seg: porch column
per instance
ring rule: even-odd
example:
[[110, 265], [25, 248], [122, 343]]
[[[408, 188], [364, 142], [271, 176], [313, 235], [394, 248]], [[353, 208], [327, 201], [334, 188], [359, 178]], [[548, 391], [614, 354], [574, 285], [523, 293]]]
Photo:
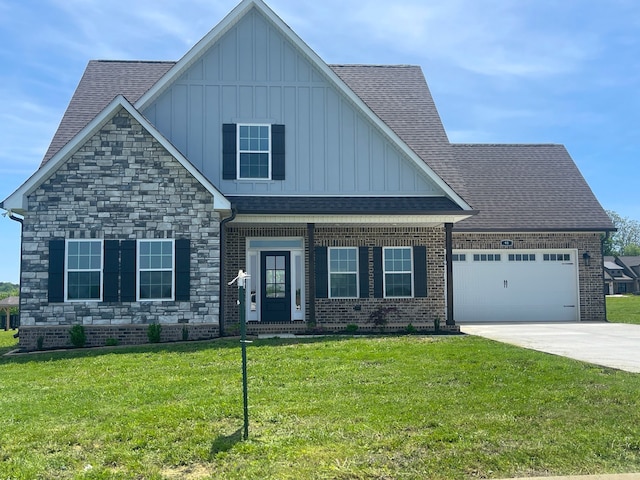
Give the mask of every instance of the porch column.
[[315, 223], [307, 223], [308, 239], [308, 261], [307, 263], [309, 267], [308, 279], [309, 287], [308, 297], [309, 305], [309, 324], [315, 325], [316, 321], [315, 310], [315, 256], [314, 252], [315, 242]]
[[453, 269], [452, 252], [453, 248], [452, 233], [453, 223], [445, 223], [445, 238], [446, 260], [446, 274], [447, 280], [446, 284], [447, 294], [447, 314], [446, 325], [455, 325], [453, 306], [454, 299], [453, 284]]

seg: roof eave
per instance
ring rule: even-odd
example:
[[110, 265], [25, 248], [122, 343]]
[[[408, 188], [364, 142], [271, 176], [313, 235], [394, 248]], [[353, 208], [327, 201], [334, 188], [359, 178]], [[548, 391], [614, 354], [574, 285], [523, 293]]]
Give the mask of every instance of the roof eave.
[[465, 227], [460, 227], [456, 226], [453, 232], [460, 233], [534, 233], [549, 232], [553, 233], [570, 232], [593, 233], [603, 233], [615, 231], [615, 229], [607, 227], [581, 227], [569, 228], [565, 227], [561, 228], [557, 227], [545, 228], [546, 227], [530, 228], [508, 227], [491, 228], [485, 227], [481, 228]]

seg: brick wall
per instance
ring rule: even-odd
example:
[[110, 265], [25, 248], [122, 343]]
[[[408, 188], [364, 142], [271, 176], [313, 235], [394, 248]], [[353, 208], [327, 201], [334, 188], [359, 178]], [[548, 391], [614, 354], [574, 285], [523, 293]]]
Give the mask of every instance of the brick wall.
[[[577, 257], [579, 281], [580, 307], [580, 321], [605, 321], [606, 315], [603, 276], [603, 260], [601, 252], [600, 233], [503, 233], [499, 234], [461, 233], [453, 233], [453, 249], [502, 249], [500, 242], [506, 238], [512, 240], [513, 244], [509, 249], [552, 249], [556, 248], [569, 249], [577, 249]], [[589, 266], [585, 266], [583, 259], [583, 252], [588, 252], [591, 257]], [[503, 249], [508, 253], [508, 249]]]
[[[219, 214], [213, 210], [212, 195], [134, 119], [123, 108], [76, 152], [47, 180], [28, 197], [29, 209], [24, 218], [22, 253], [20, 346], [26, 348], [34, 346], [30, 340], [41, 333], [28, 333], [31, 328], [81, 323], [86, 326], [119, 326], [159, 323], [168, 325], [181, 323], [218, 325], [220, 256], [219, 234], [220, 224]], [[50, 239], [79, 239], [83, 238], [122, 240], [168, 238], [189, 238], [191, 243], [190, 302], [82, 302], [48, 303], [48, 243]]]
[[[240, 268], [246, 268], [246, 238], [251, 237], [303, 237], [305, 244], [305, 322], [294, 322], [283, 324], [248, 324], [248, 331], [254, 333], [299, 333], [312, 327], [314, 331], [340, 332], [350, 324], [358, 325], [358, 331], [369, 331], [378, 328], [369, 322], [371, 312], [381, 307], [393, 306], [395, 310], [389, 313], [385, 331], [403, 331], [409, 323], [421, 330], [433, 330], [436, 318], [440, 321], [441, 329], [446, 330], [445, 289], [445, 237], [443, 228], [361, 226], [329, 226], [315, 225], [315, 246], [337, 247], [344, 246], [360, 247], [405, 246], [427, 246], [427, 298], [389, 299], [373, 298], [373, 249], [369, 248], [369, 277], [370, 293], [369, 298], [343, 299], [315, 299], [315, 325], [309, 325], [309, 301], [314, 293], [309, 289], [309, 240], [306, 226], [278, 227], [260, 227], [228, 224], [225, 236], [225, 282], [232, 280]], [[225, 287], [225, 333], [237, 333], [238, 317], [236, 301], [237, 287]]]
[[[96, 347], [114, 345], [136, 345], [149, 343], [148, 330], [148, 325], [133, 324], [108, 326], [92, 325], [85, 326], [85, 332], [87, 340], [85, 347]], [[71, 326], [67, 325], [45, 326], [20, 328], [20, 349], [27, 351], [31, 351], [39, 349], [66, 348], [73, 348], [69, 333]], [[186, 340], [207, 340], [219, 337], [219, 329], [217, 324], [163, 324], [160, 337], [160, 342], [170, 342]]]

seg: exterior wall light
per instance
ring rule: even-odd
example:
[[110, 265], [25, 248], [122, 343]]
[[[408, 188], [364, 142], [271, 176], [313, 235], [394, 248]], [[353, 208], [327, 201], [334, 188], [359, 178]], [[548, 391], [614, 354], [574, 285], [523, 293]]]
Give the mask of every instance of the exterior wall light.
[[586, 266], [590, 266], [590, 262], [591, 256], [588, 251], [585, 251], [582, 256], [584, 261], [584, 265]]

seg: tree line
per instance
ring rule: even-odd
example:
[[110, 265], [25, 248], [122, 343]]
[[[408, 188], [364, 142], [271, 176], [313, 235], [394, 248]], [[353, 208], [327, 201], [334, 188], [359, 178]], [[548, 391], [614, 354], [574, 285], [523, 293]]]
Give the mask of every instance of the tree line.
[[604, 255], [613, 256], [640, 256], [640, 221], [624, 217], [611, 210], [605, 210], [612, 221], [617, 231], [612, 233], [604, 238], [603, 243], [603, 249]]

